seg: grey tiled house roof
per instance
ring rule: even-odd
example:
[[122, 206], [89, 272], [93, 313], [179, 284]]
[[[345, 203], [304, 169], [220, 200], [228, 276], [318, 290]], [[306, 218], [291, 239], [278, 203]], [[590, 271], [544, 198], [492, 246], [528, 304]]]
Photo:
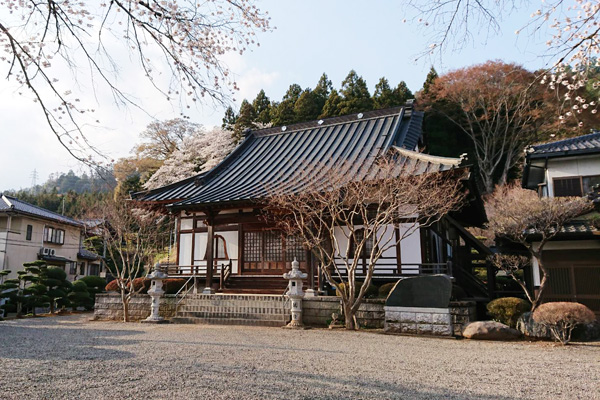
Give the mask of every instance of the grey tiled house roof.
[[13, 212], [32, 216], [61, 223], [78, 226], [82, 226], [82, 222], [42, 208], [8, 195], [1, 195], [0, 200], [0, 213], [9, 212]]
[[539, 158], [563, 156], [590, 153], [600, 153], [600, 132], [595, 132], [585, 135], [576, 137], [539, 145], [531, 146], [527, 149], [528, 158]]

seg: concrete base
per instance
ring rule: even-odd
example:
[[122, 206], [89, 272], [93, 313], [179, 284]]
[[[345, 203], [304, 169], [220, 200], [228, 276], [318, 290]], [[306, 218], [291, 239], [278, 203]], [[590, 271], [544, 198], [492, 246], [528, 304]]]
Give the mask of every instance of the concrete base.
[[410, 307], [384, 306], [385, 318], [384, 331], [388, 333], [397, 333], [427, 335], [440, 336], [451, 336], [453, 332], [452, 317], [449, 308], [432, 308]]
[[209, 287], [205, 287], [202, 292], [202, 294], [215, 294], [215, 293], [214, 289]]
[[318, 293], [315, 290], [311, 289], [307, 289], [304, 293], [304, 298], [312, 298], [317, 297]]

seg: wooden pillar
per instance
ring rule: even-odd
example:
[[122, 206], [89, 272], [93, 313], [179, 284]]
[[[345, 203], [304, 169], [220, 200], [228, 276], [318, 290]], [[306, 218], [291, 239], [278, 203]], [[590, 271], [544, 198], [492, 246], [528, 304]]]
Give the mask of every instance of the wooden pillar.
[[206, 221], [207, 229], [207, 238], [206, 259], [207, 263], [206, 276], [206, 282], [205, 287], [203, 293], [208, 294], [214, 293], [212, 287], [213, 277], [214, 255], [214, 219], [212, 214], [208, 214], [208, 217]]

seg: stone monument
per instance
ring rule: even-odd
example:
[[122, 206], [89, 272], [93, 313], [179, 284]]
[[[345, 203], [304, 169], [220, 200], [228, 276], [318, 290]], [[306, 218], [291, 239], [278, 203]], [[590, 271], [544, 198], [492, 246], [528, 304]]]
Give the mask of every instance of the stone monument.
[[446, 275], [429, 275], [427, 276], [419, 276], [402, 279], [394, 286], [387, 299], [384, 307], [385, 315], [384, 331], [391, 333], [400, 333], [448, 336], [453, 334], [452, 319], [449, 306], [452, 288], [452, 279]]

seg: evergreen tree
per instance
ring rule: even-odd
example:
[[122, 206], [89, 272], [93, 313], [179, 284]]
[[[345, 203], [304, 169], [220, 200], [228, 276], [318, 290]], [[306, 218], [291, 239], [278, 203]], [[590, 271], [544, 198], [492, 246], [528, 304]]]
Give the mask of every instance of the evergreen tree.
[[261, 89], [257, 96], [253, 102], [252, 105], [256, 114], [256, 121], [263, 124], [267, 124], [271, 122], [271, 106], [269, 98], [265, 94], [264, 90]]
[[333, 86], [331, 80], [329, 80], [327, 74], [323, 73], [313, 91], [312, 92], [314, 96], [315, 101], [321, 113], [324, 106], [330, 94], [333, 89]]
[[224, 116], [222, 120], [222, 128], [229, 131], [233, 131], [234, 129], [235, 124], [237, 120], [237, 116], [235, 112], [231, 106], [229, 106], [226, 111]]
[[233, 132], [233, 136], [236, 142], [242, 141], [243, 137], [243, 132], [247, 129], [256, 129], [257, 127], [255, 123], [257, 117], [256, 112], [253, 106], [245, 98], [240, 107], [240, 111], [235, 124]]
[[413, 93], [410, 90], [407, 86], [407, 84], [403, 81], [402, 80], [394, 90], [394, 96], [397, 102], [393, 105], [402, 105], [406, 103], [409, 99], [413, 99], [414, 97]]
[[340, 104], [340, 110], [339, 111], [340, 115], [345, 115], [353, 113], [368, 111], [373, 109], [373, 101], [368, 90], [365, 80], [361, 77], [352, 69], [342, 83], [341, 93], [343, 98]]
[[302, 92], [301, 87], [297, 84], [291, 84], [283, 98], [281, 103], [274, 103], [272, 109], [272, 116], [271, 120], [274, 126], [278, 126], [292, 124], [298, 121], [295, 111], [295, 105]]
[[380, 109], [392, 107], [398, 104], [397, 99], [394, 92], [389, 85], [388, 80], [383, 76], [376, 85], [373, 97], [374, 109]]
[[429, 93], [431, 86], [435, 81], [438, 77], [438, 74], [434, 67], [432, 66], [429, 72], [426, 77], [426, 79], [423, 85], [422, 94], [425, 95], [429, 94]]
[[294, 112], [296, 117], [296, 121], [299, 122], [310, 121], [318, 118], [322, 111], [322, 107], [319, 107], [315, 93], [309, 89], [305, 89], [299, 97], [295, 104], [294, 108]]
[[323, 108], [320, 118], [324, 118], [336, 116], [340, 115], [340, 105], [342, 101], [342, 97], [341, 97], [336, 89], [332, 89], [330, 94]]
[[49, 297], [50, 307], [50, 312], [54, 314], [55, 306], [62, 307], [66, 307], [70, 306], [67, 296], [71, 289], [72, 284], [67, 279], [67, 274], [62, 268], [56, 267], [48, 267], [45, 271], [45, 275], [42, 279], [42, 283], [46, 285], [47, 289], [47, 296]]

